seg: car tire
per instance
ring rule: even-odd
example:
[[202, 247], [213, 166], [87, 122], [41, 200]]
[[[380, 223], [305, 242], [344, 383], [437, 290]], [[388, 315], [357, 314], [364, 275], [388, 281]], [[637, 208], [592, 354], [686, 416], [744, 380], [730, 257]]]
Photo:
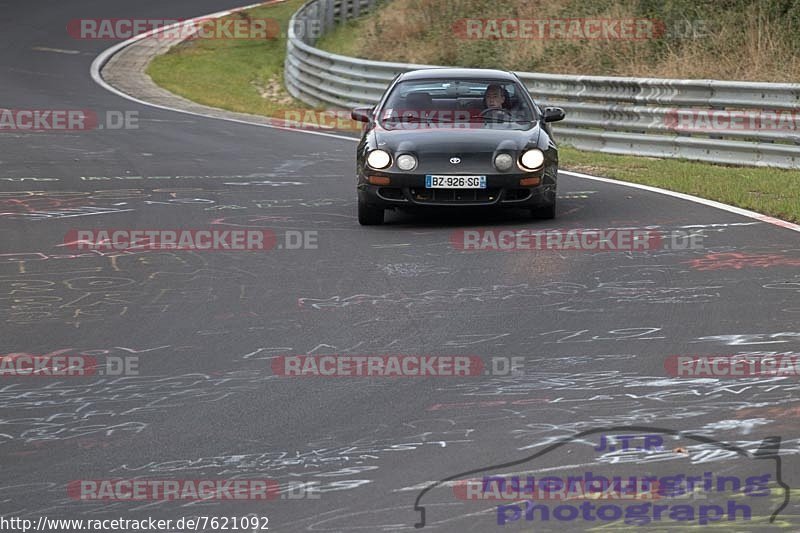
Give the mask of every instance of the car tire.
[[556, 216], [556, 206], [555, 202], [554, 202], [545, 206], [537, 208], [533, 208], [531, 211], [531, 217], [535, 219], [544, 220], [554, 219]]
[[379, 207], [373, 207], [361, 201], [358, 201], [358, 220], [360, 225], [381, 225], [384, 221], [384, 209]]

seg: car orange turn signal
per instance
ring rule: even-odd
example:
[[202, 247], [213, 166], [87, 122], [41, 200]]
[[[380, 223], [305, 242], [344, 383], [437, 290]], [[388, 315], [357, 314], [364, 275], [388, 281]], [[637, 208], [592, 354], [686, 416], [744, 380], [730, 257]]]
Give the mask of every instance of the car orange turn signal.
[[391, 181], [389, 177], [379, 176], [368, 176], [367, 179], [368, 182], [373, 185], [389, 185]]

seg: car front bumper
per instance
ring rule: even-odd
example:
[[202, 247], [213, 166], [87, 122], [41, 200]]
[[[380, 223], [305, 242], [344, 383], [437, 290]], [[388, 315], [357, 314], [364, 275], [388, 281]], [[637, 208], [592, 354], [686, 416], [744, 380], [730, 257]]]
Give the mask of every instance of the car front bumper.
[[[393, 173], [370, 171], [369, 176], [389, 178], [390, 185], [375, 185], [368, 182], [364, 174], [358, 175], [358, 197], [361, 202], [377, 207], [388, 208], [454, 206], [521, 207], [541, 207], [549, 205], [555, 201], [556, 187], [555, 176], [557, 172], [554, 168], [552, 172], [517, 174], [486, 175], [486, 189], [429, 189], [425, 187], [425, 174]], [[521, 186], [519, 180], [532, 177], [540, 177], [540, 184], [536, 186]]]

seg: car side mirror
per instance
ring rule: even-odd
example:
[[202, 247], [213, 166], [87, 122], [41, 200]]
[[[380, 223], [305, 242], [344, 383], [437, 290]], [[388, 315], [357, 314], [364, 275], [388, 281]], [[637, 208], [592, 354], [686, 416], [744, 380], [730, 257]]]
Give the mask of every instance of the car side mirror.
[[544, 122], [554, 122], [563, 120], [565, 117], [565, 113], [563, 109], [558, 107], [547, 107], [544, 109], [543, 118]]
[[371, 119], [374, 108], [372, 107], [361, 107], [351, 110], [351, 118], [356, 121], [368, 123]]

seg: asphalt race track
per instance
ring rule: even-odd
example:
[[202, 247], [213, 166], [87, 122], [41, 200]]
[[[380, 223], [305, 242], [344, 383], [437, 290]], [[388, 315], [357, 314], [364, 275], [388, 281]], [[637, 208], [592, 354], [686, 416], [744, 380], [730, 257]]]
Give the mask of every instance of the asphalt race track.
[[[800, 386], [799, 377], [675, 378], [664, 369], [668, 356], [800, 352], [800, 241], [795, 231], [685, 200], [623, 186], [561, 175], [557, 220], [536, 222], [519, 213], [389, 214], [385, 227], [361, 228], [356, 219], [353, 141], [232, 123], [150, 108], [121, 98], [99, 87], [88, 74], [91, 61], [114, 42], [73, 40], [65, 31], [66, 21], [78, 18], [187, 18], [237, 6], [235, 0], [0, 2], [0, 107], [15, 109], [79, 109], [138, 112], [139, 129], [67, 132], [0, 132], [0, 295], [3, 353], [80, 354], [135, 365], [125, 373], [75, 377], [0, 377], [0, 516], [97, 519], [268, 516], [270, 531], [410, 531], [421, 518], [414, 502], [425, 507], [425, 530], [452, 531], [622, 529], [600, 520], [532, 522], [523, 515], [498, 526], [497, 502], [461, 501], [447, 483], [419, 492], [444, 478], [481, 478], [471, 470], [542, 476], [590, 471], [640, 476], [666, 473], [777, 476], [778, 465], [785, 486], [800, 487]], [[146, 251], [117, 254], [73, 251], [63, 245], [69, 230], [99, 228], [211, 228], [273, 229], [282, 243], [285, 233], [315, 235], [318, 247], [257, 252]], [[660, 232], [691, 231], [702, 236], [702, 249], [646, 251], [460, 251], [450, 243], [455, 231], [475, 229], [638, 228]], [[488, 373], [466, 377], [282, 377], [272, 371], [276, 356], [295, 355], [468, 355], [482, 358]], [[281, 494], [273, 500], [83, 500], [68, 491], [72, 481], [113, 479], [168, 480], [271, 479]], [[753, 524], [736, 522], [739, 531], [800, 529], [796, 491], [786, 507], [783, 491], [752, 498]], [[663, 435], [663, 450], [594, 451], [607, 427], [638, 426], [633, 430], [607, 430], [608, 434]], [[540, 457], [529, 458], [553, 442], [589, 431]], [[500, 375], [511, 357], [523, 357], [522, 371]], [[708, 443], [671, 435], [670, 430], [709, 438]], [[774, 525], [764, 522], [779, 507]]]

